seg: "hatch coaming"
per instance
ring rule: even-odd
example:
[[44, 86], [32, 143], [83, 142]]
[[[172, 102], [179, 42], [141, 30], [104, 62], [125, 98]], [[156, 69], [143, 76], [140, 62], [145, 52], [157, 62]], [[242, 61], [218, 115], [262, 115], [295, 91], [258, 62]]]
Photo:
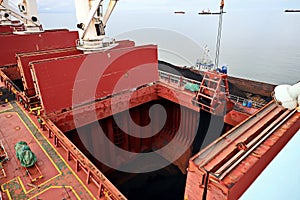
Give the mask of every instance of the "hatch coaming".
[[188, 176], [185, 195], [192, 199], [196, 198], [190, 188], [195, 188], [194, 179], [200, 179], [203, 183], [200, 189], [201, 197], [209, 199], [221, 198], [224, 199], [238, 199], [255, 179], [271, 161], [295, 133], [299, 130], [300, 126], [299, 122], [300, 118], [300, 114], [294, 111], [284, 110], [277, 106], [273, 101], [253, 116], [222, 136], [190, 159], [188, 171]]

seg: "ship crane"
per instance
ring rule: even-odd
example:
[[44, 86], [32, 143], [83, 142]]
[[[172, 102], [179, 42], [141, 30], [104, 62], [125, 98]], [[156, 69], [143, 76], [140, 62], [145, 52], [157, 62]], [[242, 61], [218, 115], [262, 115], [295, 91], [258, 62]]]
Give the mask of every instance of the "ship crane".
[[[225, 116], [227, 109], [227, 103], [230, 103], [230, 99], [229, 88], [227, 77], [227, 69], [222, 67], [222, 70], [219, 70], [218, 66], [219, 64], [219, 57], [221, 37], [222, 27], [222, 20], [224, 4], [224, 0], [221, 0], [220, 7], [220, 12], [215, 14], [219, 14], [219, 22], [217, 38], [216, 49], [215, 66], [210, 70], [205, 72], [200, 86], [198, 91], [194, 99], [192, 100], [193, 104], [199, 106], [201, 110], [203, 110], [215, 115], [221, 116]], [[200, 14], [211, 14], [210, 10], [209, 12], [199, 13]]]
[[219, 61], [220, 45], [221, 38], [222, 28], [222, 22], [223, 16], [224, 0], [221, 0], [220, 7], [219, 20], [218, 33], [217, 38], [216, 51], [215, 64], [215, 68], [218, 68], [219, 66]]
[[41, 25], [39, 21], [37, 6], [37, 4], [35, 0], [22, 0], [18, 5], [18, 11], [13, 7], [9, 4], [8, 0], [1, 0], [0, 3], [0, 24], [7, 25], [14, 25], [11, 19], [11, 17], [13, 17], [23, 22], [24, 26], [24, 30], [19, 31], [17, 30], [13, 33], [18, 34], [34, 33], [43, 32], [42, 26]]
[[[0, 26], [13, 25], [9, 15], [7, 12], [8, 12], [5, 8], [4, 10], [1, 6], [0, 13]], [[0, 3], [1, 5], [2, 3], [2, 2]]]
[[76, 14], [78, 22], [77, 26], [79, 29], [79, 39], [77, 42], [77, 49], [82, 50], [86, 53], [94, 51], [99, 51], [112, 48], [117, 45], [113, 40], [109, 41], [105, 41], [105, 28], [108, 20], [111, 14], [115, 7], [118, 0], [110, 0], [105, 15], [103, 12], [103, 0], [90, 0], [86, 1], [80, 0], [75, 1], [76, 10]]

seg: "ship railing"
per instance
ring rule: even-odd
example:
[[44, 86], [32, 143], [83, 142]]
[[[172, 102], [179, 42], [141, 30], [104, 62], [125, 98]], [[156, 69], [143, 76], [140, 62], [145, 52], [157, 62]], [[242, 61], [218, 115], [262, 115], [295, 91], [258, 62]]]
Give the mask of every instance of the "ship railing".
[[259, 109], [265, 106], [266, 105], [265, 103], [261, 103], [253, 100], [248, 99], [238, 96], [230, 94], [230, 99], [235, 102], [242, 103], [240, 104], [246, 103], [251, 101], [252, 102], [252, 106], [251, 107]]
[[183, 76], [172, 74], [173, 73], [166, 72], [159, 70], [159, 80], [163, 82], [167, 83], [173, 86], [177, 86], [179, 88], [184, 88], [188, 83], [193, 84], [201, 85], [201, 82], [191, 79], [183, 77]]
[[[106, 199], [117, 200], [126, 200], [127, 198], [109, 181], [101, 171], [97, 169], [97, 168], [69, 139], [62, 133], [51, 120], [42, 117], [43, 125], [43, 130], [48, 132], [48, 138], [53, 140], [54, 145], [58, 148], [58, 147], [62, 147], [66, 151], [67, 155], [66, 156], [69, 163], [73, 163], [72, 160], [75, 161], [75, 169], [78, 173], [81, 169], [86, 175], [85, 180], [85, 184], [87, 185], [92, 183], [95, 184], [98, 189], [97, 195], [97, 199], [102, 199], [102, 198]], [[18, 91], [18, 87], [6, 76], [2, 70], [0, 70], [0, 81], [3, 82], [6, 88], [15, 95], [16, 99], [23, 98], [21, 92]]]
[[[159, 70], [159, 80], [170, 85], [178, 88], [183, 89], [185, 88], [186, 84], [196, 84], [200, 86], [201, 84], [201, 82], [178, 75], [173, 74], [168, 72], [166, 72]], [[242, 104], [246, 102], [246, 103], [251, 101], [252, 104], [251, 107], [259, 109], [265, 106], [267, 104], [259, 102], [234, 95], [231, 94], [230, 97], [231, 100]]]

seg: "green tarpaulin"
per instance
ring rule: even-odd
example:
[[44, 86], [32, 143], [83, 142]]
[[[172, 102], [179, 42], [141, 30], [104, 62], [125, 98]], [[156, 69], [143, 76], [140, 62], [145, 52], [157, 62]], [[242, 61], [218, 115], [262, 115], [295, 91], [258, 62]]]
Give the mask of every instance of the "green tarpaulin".
[[188, 90], [192, 91], [193, 92], [199, 91], [199, 85], [198, 84], [188, 83], [185, 85], [185, 89]]
[[25, 141], [20, 141], [15, 145], [16, 155], [20, 162], [23, 167], [29, 167], [33, 166], [36, 162], [36, 160], [37, 160], [35, 155], [31, 150]]

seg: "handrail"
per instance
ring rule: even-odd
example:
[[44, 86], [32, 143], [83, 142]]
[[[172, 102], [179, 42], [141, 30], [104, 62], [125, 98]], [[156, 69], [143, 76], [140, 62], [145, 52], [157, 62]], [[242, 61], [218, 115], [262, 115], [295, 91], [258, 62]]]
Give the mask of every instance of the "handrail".
[[188, 83], [196, 84], [200, 85], [201, 83], [201, 82], [181, 76], [159, 70], [159, 78], [160, 80], [165, 82], [166, 80], [168, 83], [172, 83], [178, 86], [179, 87], [183, 87]]
[[[67, 161], [74, 160], [76, 164], [76, 171], [79, 171], [79, 168], [83, 170], [87, 176], [85, 180], [86, 184], [94, 183], [98, 189], [98, 195], [97, 193], [98, 198], [104, 197], [108, 197], [112, 200], [125, 200], [127, 199], [105, 176], [74, 144], [67, 138], [64, 134], [51, 120], [41, 117], [43, 124], [43, 129], [48, 131], [48, 139], [53, 138], [54, 143], [57, 147], [61, 146], [67, 153]], [[15, 90], [15, 85], [11, 83], [10, 79], [0, 70], [0, 81], [3, 82], [10, 91], [15, 94], [16, 99], [20, 99], [22, 95], [16, 88]]]
[[[245, 101], [249, 101], [251, 100], [242, 97], [230, 94], [230, 99], [236, 102], [243, 103]], [[257, 108], [261, 108], [265, 106], [267, 104], [262, 103], [252, 100], [251, 99], [252, 104], [253, 102], [252, 107]]]
[[[173, 86], [176, 86], [180, 88], [184, 87], [187, 83], [196, 84], [201, 85], [201, 82], [196, 80], [191, 79], [181, 76], [159, 70], [159, 80], [170, 84]], [[239, 103], [243, 103], [245, 101], [251, 101], [252, 103], [252, 107], [257, 108], [261, 108], [265, 106], [266, 105], [265, 103], [261, 103], [253, 100], [248, 99], [238, 96], [230, 94], [230, 99], [234, 101]]]

